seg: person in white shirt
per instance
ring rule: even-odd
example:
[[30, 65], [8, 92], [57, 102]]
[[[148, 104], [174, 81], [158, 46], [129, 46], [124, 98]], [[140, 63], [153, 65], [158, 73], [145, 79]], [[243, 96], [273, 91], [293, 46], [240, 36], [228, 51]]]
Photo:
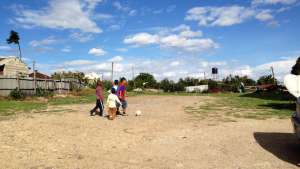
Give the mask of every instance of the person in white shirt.
[[117, 95], [116, 96], [116, 91], [114, 87], [113, 89], [112, 87], [111, 92], [108, 96], [107, 101], [108, 113], [109, 117], [107, 117], [111, 120], [114, 120], [116, 116], [117, 108], [117, 104], [123, 105], [122, 104], [119, 99]]
[[116, 79], [113, 83], [113, 89], [114, 87], [116, 92], [117, 92], [119, 83], [118, 79], [117, 81]]

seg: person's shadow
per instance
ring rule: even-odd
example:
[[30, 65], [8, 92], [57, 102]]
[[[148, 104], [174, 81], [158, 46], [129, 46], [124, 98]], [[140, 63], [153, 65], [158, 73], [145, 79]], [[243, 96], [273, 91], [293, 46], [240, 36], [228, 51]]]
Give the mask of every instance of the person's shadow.
[[259, 145], [263, 148], [282, 160], [295, 165], [299, 167], [300, 165], [300, 142], [293, 133], [272, 133], [258, 132], [254, 132], [254, 137]]

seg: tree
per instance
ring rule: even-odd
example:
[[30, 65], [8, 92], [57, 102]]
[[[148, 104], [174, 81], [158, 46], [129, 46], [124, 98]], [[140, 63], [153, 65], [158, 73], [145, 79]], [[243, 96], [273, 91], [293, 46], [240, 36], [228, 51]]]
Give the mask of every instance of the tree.
[[163, 79], [160, 83], [160, 88], [165, 92], [170, 92], [172, 88], [172, 85], [170, 81], [166, 78], [167, 79]]
[[236, 75], [236, 76], [229, 75], [228, 77], [227, 75], [227, 77], [223, 79], [223, 84], [222, 89], [226, 91], [239, 92], [242, 83], [246, 86], [253, 86], [257, 83], [252, 79], [251, 79], [247, 76], [243, 76], [241, 77]]
[[243, 82], [245, 86], [252, 86], [256, 85], [256, 81], [252, 79], [247, 76], [243, 76], [242, 78], [241, 76], [241, 81]]
[[12, 30], [11, 30], [9, 38], [7, 39], [7, 43], [10, 44], [14, 43], [12, 44], [16, 44], [18, 45], [19, 53], [20, 60], [22, 59], [22, 55], [19, 40], [20, 42], [20, 38], [18, 34], [18, 33]]
[[266, 75], [268, 76], [262, 76], [257, 80], [257, 84], [261, 85], [266, 84], [274, 84], [274, 80], [275, 82], [278, 80], [274, 79], [275, 78], [271, 75]]
[[298, 75], [300, 75], [300, 58], [299, 56], [296, 62], [296, 63], [292, 68], [291, 74]]
[[154, 88], [157, 86], [157, 83], [153, 75], [152, 75], [148, 73], [140, 73], [134, 80], [134, 82], [136, 86], [137, 87], [142, 88], [146, 87], [147, 89], [147, 87]]
[[61, 71], [63, 72], [55, 72], [51, 75], [52, 79], [59, 80], [66, 78], [71, 78], [76, 79], [81, 83], [82, 83], [86, 84], [88, 81], [88, 79], [86, 78], [84, 73], [82, 72], [74, 72], [68, 71], [70, 72]]

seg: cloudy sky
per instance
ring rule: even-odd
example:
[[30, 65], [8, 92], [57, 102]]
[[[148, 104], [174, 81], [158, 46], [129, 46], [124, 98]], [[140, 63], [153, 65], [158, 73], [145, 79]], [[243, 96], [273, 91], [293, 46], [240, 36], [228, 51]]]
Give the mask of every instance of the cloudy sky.
[[231, 74], [238, 75], [247, 75], [254, 78], [264, 75], [270, 74], [270, 66], [274, 67], [277, 78], [282, 79], [290, 70], [300, 52], [300, 0], [216, 0], [212, 1], [204, 0], [141, 0], [137, 1], [131, 0], [51, 0], [47, 1], [33, 0], [0, 0], [0, 24], [1, 28], [0, 35], [0, 56], [6, 56], [17, 55], [16, 46], [6, 44], [6, 39], [12, 29], [19, 32], [25, 62], [31, 66], [34, 59], [37, 63], [38, 70], [49, 74], [55, 71], [63, 70], [80, 71], [87, 73], [103, 73], [106, 79], [110, 77], [111, 62], [115, 62], [115, 77], [125, 76], [131, 79], [132, 73], [147, 72], [151, 73], [158, 79], [168, 78], [176, 80], [180, 77], [196, 77], [203, 78], [204, 72], [209, 78], [212, 67], [219, 67], [220, 77]]

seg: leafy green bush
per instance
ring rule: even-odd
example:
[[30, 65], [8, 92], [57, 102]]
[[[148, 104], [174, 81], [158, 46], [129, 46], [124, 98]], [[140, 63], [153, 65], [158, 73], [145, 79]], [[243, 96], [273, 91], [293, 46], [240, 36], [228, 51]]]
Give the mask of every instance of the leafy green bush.
[[244, 92], [245, 90], [244, 85], [243, 87], [242, 83], [246, 86], [252, 86], [256, 85], [256, 82], [252, 79], [247, 76], [234, 76], [230, 75], [226, 77], [221, 81], [223, 82], [222, 89], [223, 91], [236, 92], [240, 92], [240, 91]]
[[274, 84], [274, 81], [276, 84], [277, 80], [278, 79], [273, 79], [275, 78], [271, 75], [266, 75], [268, 76], [262, 76], [257, 80], [257, 84], [259, 85], [270, 84]]
[[25, 98], [25, 96], [23, 92], [17, 88], [11, 91], [9, 96], [14, 99], [16, 100], [20, 100]]
[[158, 85], [156, 85], [157, 83], [153, 75], [152, 75], [148, 73], [140, 73], [136, 78], [135, 76], [134, 82], [137, 88], [154, 88]]
[[36, 94], [35, 95], [39, 97], [49, 97], [53, 96], [53, 92], [51, 91], [46, 90], [39, 87], [36, 89]]
[[217, 81], [216, 81], [209, 79], [208, 82], [209, 89], [219, 89], [220, 87], [220, 86]]

